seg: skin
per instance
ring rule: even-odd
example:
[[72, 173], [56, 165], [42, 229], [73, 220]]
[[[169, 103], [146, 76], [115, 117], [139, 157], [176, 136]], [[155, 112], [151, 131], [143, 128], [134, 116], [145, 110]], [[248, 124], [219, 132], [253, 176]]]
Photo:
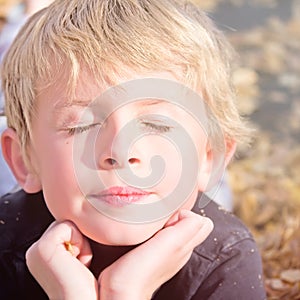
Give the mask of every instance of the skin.
[[[205, 133], [188, 113], [174, 105], [161, 102], [150, 105], [147, 101], [128, 104], [115, 111], [100, 126], [87, 116], [81, 120], [81, 116], [90, 101], [103, 92], [85, 73], [86, 80], [80, 80], [76, 89], [76, 99], [86, 103], [78, 105], [66, 106], [66, 80], [59, 80], [60, 84], [53, 85], [39, 92], [36, 101], [36, 113], [32, 123], [32, 135], [28, 155], [31, 165], [25, 164], [17, 134], [11, 129], [7, 129], [2, 136], [3, 153], [20, 184], [27, 192], [36, 192], [42, 189], [47, 206], [56, 220], [44, 234], [41, 239], [30, 248], [26, 256], [29, 269], [47, 293], [50, 298], [79, 299], [149, 299], [156, 289], [180, 270], [189, 258], [195, 246], [203, 242], [213, 228], [211, 221], [189, 211], [195, 203], [198, 192], [205, 189], [210, 176], [211, 154], [207, 146]], [[143, 177], [149, 175], [150, 163], [149, 158], [158, 155], [165, 161], [165, 175], [159, 183], [147, 190], [150, 194], [145, 201], [162, 201], [176, 186], [180, 178], [181, 163], [177, 148], [161, 137], [162, 131], [172, 130], [176, 132], [176, 128], [167, 128], [171, 124], [158, 124], [142, 126], [148, 133], [135, 142], [128, 153], [121, 152], [126, 144], [118, 134], [129, 120], [137, 119], [150, 113], [164, 116], [180, 123], [189, 134], [197, 150], [198, 176], [189, 196], [179, 209], [161, 219], [139, 225], [117, 221], [100, 213], [86, 200], [74, 169], [73, 152], [74, 137], [79, 136], [84, 138], [93, 130], [101, 130], [100, 138], [96, 142], [95, 152], [91, 157], [96, 159], [97, 173], [106, 187], [125, 185], [116, 174], [116, 170], [127, 167], [137, 176]], [[86, 237], [103, 244], [112, 245], [141, 245], [123, 256], [108, 267], [100, 274], [99, 278], [95, 278], [87, 268], [92, 258], [92, 253]], [[153, 73], [152, 77], [177, 80], [171, 73]], [[234, 150], [233, 142], [226, 157], [228, 161]], [[66, 241], [72, 245], [72, 252], [66, 245]], [[106, 109], [109, 104], [104, 103], [101, 108]], [[136, 75], [131, 79], [144, 77]], [[152, 255], [155, 248], [157, 255]], [[96, 190], [97, 185], [90, 188]], [[130, 269], [131, 277], [127, 276]]]
[[52, 0], [38, 0], [40, 1], [34, 0], [26, 0], [25, 3], [25, 7], [26, 13], [27, 15], [31, 15], [38, 11], [39, 10], [49, 5], [54, 1]]

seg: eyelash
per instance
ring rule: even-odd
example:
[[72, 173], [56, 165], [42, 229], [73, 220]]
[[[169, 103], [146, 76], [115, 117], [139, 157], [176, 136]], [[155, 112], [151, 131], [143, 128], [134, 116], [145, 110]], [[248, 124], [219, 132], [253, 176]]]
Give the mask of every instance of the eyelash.
[[143, 121], [142, 124], [143, 125], [147, 127], [147, 128], [151, 130], [151, 132], [155, 132], [164, 133], [169, 132], [172, 128], [171, 126], [163, 125], [156, 124], [151, 122], [147, 122]]
[[[165, 133], [170, 131], [173, 127], [166, 125], [162, 125], [156, 124], [152, 122], [148, 122], [142, 121], [141, 124], [146, 127], [147, 130], [151, 129], [151, 132], [161, 133]], [[71, 136], [75, 134], [79, 134], [89, 130], [95, 127], [95, 126], [102, 125], [99, 123], [95, 123], [93, 124], [85, 125], [73, 127], [70, 127], [66, 129], [67, 133]]]
[[100, 125], [102, 124], [96, 123], [93, 124], [85, 125], [80, 126], [72, 127], [67, 128], [66, 130], [68, 134], [69, 135], [71, 136], [75, 134], [79, 134], [89, 130], [90, 129], [91, 129], [96, 126]]

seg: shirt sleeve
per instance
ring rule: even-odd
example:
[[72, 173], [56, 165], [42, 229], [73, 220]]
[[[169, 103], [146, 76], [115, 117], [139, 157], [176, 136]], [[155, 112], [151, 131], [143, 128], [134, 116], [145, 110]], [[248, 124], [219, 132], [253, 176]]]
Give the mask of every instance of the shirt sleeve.
[[26, 264], [25, 254], [28, 248], [38, 239], [53, 220], [53, 218], [44, 203], [41, 193], [35, 194], [26, 194], [23, 190], [0, 197], [0, 299], [7, 299], [11, 300], [24, 299], [48, 299], [48, 297], [33, 277], [29, 271]]
[[222, 299], [227, 300], [259, 300], [266, 299], [266, 296], [263, 281], [262, 266], [259, 252], [253, 239], [249, 238], [246, 238], [224, 248], [222, 250], [217, 258], [212, 262], [210, 271], [205, 279], [192, 298], [194, 300], [206, 299], [209, 300], [217, 300]]

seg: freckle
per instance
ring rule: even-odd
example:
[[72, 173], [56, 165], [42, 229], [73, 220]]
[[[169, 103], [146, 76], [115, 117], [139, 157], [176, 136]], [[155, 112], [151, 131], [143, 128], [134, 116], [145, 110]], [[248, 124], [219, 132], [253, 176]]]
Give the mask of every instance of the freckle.
[[0, 224], [3, 225], [6, 223], [4, 222], [6, 221], [0, 220]]

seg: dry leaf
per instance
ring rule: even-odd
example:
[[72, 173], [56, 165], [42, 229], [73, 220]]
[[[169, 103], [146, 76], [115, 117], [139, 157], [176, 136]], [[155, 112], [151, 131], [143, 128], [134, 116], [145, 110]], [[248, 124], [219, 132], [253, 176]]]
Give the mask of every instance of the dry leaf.
[[289, 283], [291, 283], [300, 282], [300, 269], [289, 269], [281, 272], [280, 276], [281, 280], [285, 281]]

